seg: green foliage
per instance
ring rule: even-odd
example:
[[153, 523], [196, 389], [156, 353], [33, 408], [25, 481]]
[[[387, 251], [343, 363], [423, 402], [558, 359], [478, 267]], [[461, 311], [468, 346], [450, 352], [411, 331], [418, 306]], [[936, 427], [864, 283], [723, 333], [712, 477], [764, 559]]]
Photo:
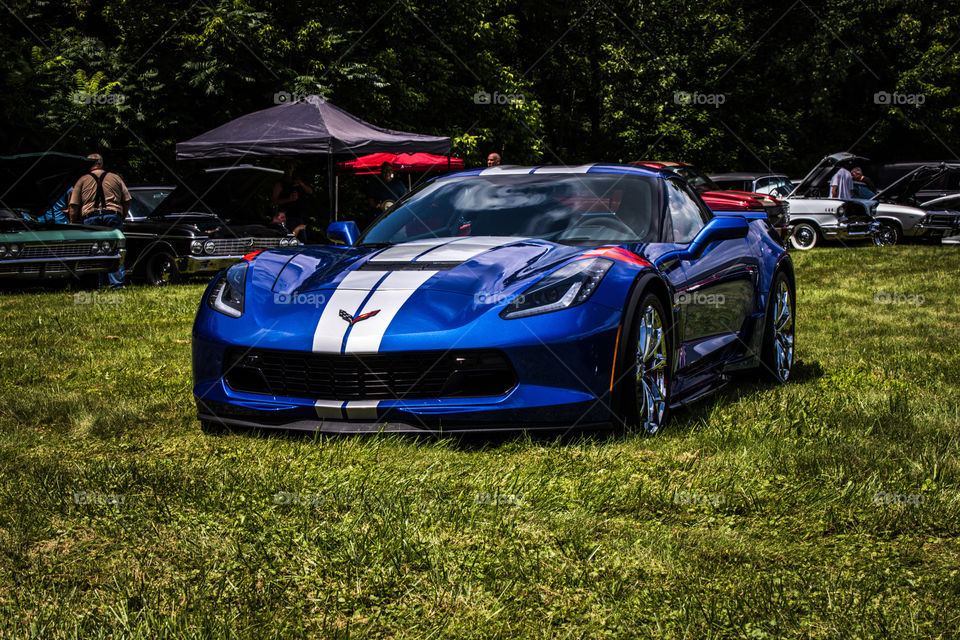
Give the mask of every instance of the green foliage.
[[[850, 148], [875, 160], [957, 158], [960, 106], [953, 88], [960, 79], [960, 17], [951, 3], [896, 0], [778, 3], [747, 0], [569, 3], [546, 3], [527, 0], [485, 0], [479, 3], [376, 0], [363, 3], [274, 2], [270, 0], [152, 3], [111, 0], [102, 3], [13, 0], [4, 7], [8, 17], [0, 27], [0, 88], [15, 99], [0, 103], [2, 147], [12, 152], [49, 148], [82, 152], [97, 148], [109, 153], [113, 166], [134, 181], [169, 181], [174, 145], [244, 113], [272, 106], [274, 93], [320, 94], [368, 121], [395, 128], [450, 136], [469, 165], [481, 164], [489, 151], [500, 151], [507, 163], [570, 163], [651, 158], [685, 159], [711, 170], [772, 168], [798, 174], [827, 152]], [[875, 93], [923, 94], [923, 104], [877, 104]], [[77, 104], [75, 92], [123, 96], [123, 102]], [[681, 93], [723, 97], [716, 105], [677, 102]], [[506, 103], [476, 104], [474, 95], [518, 96]]]

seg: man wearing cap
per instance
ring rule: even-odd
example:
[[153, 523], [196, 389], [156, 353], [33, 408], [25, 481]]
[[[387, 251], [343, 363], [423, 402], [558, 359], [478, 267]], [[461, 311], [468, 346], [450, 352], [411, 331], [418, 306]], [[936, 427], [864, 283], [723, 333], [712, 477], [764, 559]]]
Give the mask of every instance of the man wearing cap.
[[[125, 183], [117, 174], [106, 171], [103, 167], [103, 157], [99, 154], [94, 153], [87, 156], [92, 162], [89, 172], [78, 179], [71, 194], [69, 203], [71, 222], [102, 226], [122, 230], [124, 219], [129, 209], [131, 197]], [[119, 289], [123, 287], [125, 274], [122, 262], [115, 272], [108, 274], [109, 284], [112, 289]]]

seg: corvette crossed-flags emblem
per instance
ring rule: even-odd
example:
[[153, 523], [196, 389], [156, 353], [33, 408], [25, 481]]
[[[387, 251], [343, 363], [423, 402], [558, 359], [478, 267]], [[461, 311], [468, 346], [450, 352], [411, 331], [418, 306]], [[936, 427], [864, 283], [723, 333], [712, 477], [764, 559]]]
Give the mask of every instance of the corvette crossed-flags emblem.
[[344, 320], [348, 322], [351, 326], [361, 321], [374, 316], [379, 313], [379, 309], [356, 316], [354, 316], [342, 309], [339, 312], [339, 316]]

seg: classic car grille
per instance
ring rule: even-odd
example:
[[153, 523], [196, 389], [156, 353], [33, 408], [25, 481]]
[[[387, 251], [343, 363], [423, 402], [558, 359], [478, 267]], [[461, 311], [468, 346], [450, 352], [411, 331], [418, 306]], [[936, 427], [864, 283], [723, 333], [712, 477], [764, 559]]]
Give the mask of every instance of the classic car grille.
[[925, 222], [925, 226], [935, 226], [947, 228], [955, 228], [960, 220], [960, 216], [949, 214], [927, 214]]
[[45, 275], [62, 274], [100, 270], [105, 270], [111, 267], [111, 260], [106, 259], [102, 260], [76, 261], [58, 262], [15, 264], [6, 264], [0, 263], [0, 275], [20, 275], [29, 276], [45, 274]]
[[84, 257], [92, 254], [92, 243], [77, 243], [79, 244], [24, 245], [19, 257], [25, 259], [67, 258], [72, 257]]
[[503, 353], [492, 350], [476, 350], [453, 352], [426, 352], [379, 354], [334, 354], [231, 348], [227, 352], [224, 362], [224, 378], [229, 387], [237, 391], [288, 397], [335, 400], [379, 400], [495, 396], [504, 394], [516, 385], [518, 376]]
[[247, 238], [213, 239], [215, 246], [215, 251], [205, 255], [221, 256], [242, 255], [257, 250], [262, 250], [271, 249], [279, 247], [280, 242], [280, 238], [256, 238], [251, 237]]

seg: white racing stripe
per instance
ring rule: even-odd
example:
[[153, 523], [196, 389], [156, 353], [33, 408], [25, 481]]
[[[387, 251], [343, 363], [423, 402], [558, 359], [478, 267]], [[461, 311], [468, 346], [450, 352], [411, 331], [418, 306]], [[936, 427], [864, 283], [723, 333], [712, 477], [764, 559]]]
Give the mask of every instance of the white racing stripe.
[[340, 352], [345, 331], [349, 325], [339, 315], [341, 310], [354, 315], [375, 284], [385, 275], [381, 272], [367, 271], [352, 271], [345, 276], [338, 287], [330, 297], [322, 313], [315, 330], [312, 349], [315, 352]]
[[342, 419], [343, 415], [341, 408], [343, 404], [343, 401], [327, 400], [317, 400], [315, 403], [315, 408], [318, 418], [338, 419]]
[[404, 262], [411, 261], [419, 255], [435, 247], [441, 246], [461, 239], [446, 237], [444, 238], [436, 238], [412, 241], [390, 247], [385, 249], [371, 258], [369, 262], [375, 263], [380, 262]]
[[415, 262], [465, 262], [494, 248], [526, 239], [521, 237], [469, 237], [460, 242], [450, 243], [439, 246], [416, 259]]
[[378, 406], [381, 401], [369, 400], [360, 400], [356, 401], [351, 401], [347, 402], [346, 409], [348, 419], [376, 419], [378, 416]]
[[[391, 322], [405, 302], [415, 293], [418, 288], [437, 272], [433, 271], [396, 271], [389, 273], [383, 282], [373, 293], [361, 311], [363, 313], [379, 310], [376, 315], [353, 325], [347, 339], [345, 353], [377, 353], [383, 337]], [[341, 319], [340, 323], [346, 326], [346, 322]]]
[[317, 400], [315, 403], [315, 408], [318, 418], [325, 419], [343, 420], [345, 410], [347, 419], [377, 419], [378, 415], [378, 407], [381, 401], [375, 400], [366, 400], [348, 401], [344, 409], [344, 401], [332, 400]]

